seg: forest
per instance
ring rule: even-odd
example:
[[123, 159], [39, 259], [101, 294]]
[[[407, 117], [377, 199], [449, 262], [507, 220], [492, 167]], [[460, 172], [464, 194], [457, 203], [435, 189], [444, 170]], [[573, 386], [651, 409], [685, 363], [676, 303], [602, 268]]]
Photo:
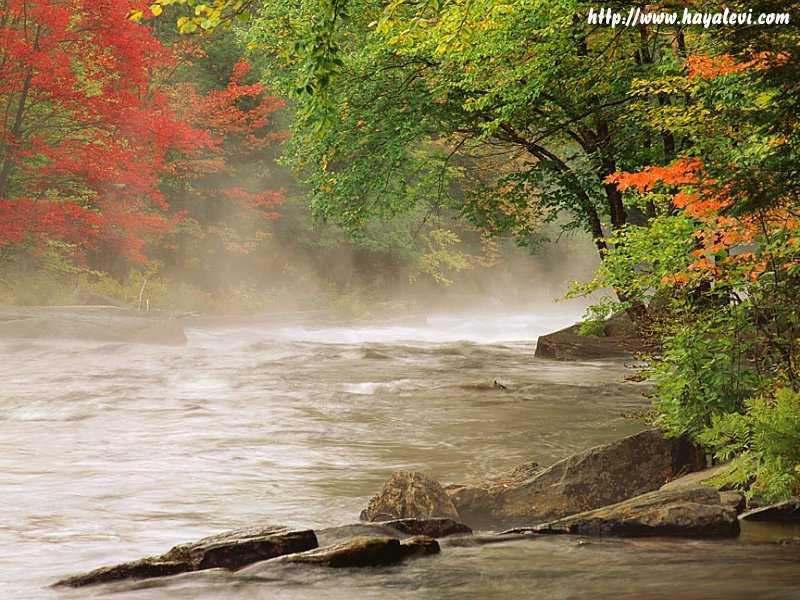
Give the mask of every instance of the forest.
[[7, 306], [115, 305], [141, 311], [193, 315], [254, 315], [270, 311], [332, 309], [343, 324], [380, 313], [411, 311], [422, 296], [439, 297], [443, 307], [464, 290], [477, 294], [500, 269], [518, 297], [529, 288], [521, 265], [540, 260], [542, 278], [565, 280], [559, 295], [588, 308], [572, 331], [588, 339], [608, 337], [608, 324], [624, 320], [635, 346], [636, 380], [649, 386], [635, 419], [673, 439], [690, 439], [715, 466], [714, 488], [740, 492], [750, 508], [800, 497], [800, 56], [799, 3], [768, 0], [630, 2], [551, 0], [0, 0], [0, 305]]

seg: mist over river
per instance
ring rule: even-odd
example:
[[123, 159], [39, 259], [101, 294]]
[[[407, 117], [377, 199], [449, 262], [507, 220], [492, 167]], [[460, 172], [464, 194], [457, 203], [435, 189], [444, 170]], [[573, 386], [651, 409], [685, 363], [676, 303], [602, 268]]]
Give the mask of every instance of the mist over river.
[[170, 546], [217, 532], [263, 522], [304, 527], [324, 527], [355, 522], [368, 499], [395, 469], [417, 469], [443, 482], [457, 482], [534, 460], [546, 465], [579, 450], [638, 431], [644, 425], [623, 415], [647, 407], [642, 384], [626, 383], [624, 362], [558, 363], [533, 359], [535, 337], [573, 323], [577, 313], [431, 316], [414, 326], [247, 325], [188, 329], [186, 347], [54, 341], [0, 340], [0, 599], [113, 597], [121, 600], [171, 598], [593, 598], [800, 599], [800, 548], [758, 544], [747, 538], [731, 541], [583, 540], [567, 536], [466, 547], [443, 544], [442, 554], [390, 567], [360, 571], [250, 567], [242, 573], [193, 573], [163, 580], [54, 591], [46, 586], [66, 575], [166, 551]]

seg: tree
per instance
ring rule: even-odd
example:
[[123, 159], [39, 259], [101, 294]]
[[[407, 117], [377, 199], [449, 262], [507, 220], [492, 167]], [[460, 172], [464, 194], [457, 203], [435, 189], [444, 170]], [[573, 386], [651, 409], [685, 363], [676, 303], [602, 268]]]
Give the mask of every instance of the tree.
[[[612, 285], [643, 302], [658, 300], [661, 325], [654, 331], [661, 349], [649, 357], [649, 372], [656, 384], [657, 422], [672, 434], [688, 434], [711, 449], [720, 461], [732, 461], [719, 482], [736, 485], [755, 495], [777, 500], [800, 493], [800, 323], [796, 299], [800, 290], [800, 210], [797, 173], [798, 52], [796, 31], [746, 28], [706, 40], [704, 54], [688, 56], [686, 75], [668, 81], [655, 77], [643, 84], [641, 90], [669, 87], [688, 98], [683, 114], [651, 112], [646, 94], [631, 106], [633, 113], [657, 126], [666, 126], [690, 140], [679, 159], [667, 166], [651, 166], [609, 177], [627, 196], [628, 203], [655, 206], [659, 216], [642, 225], [626, 227], [619, 233], [591, 289]], [[798, 9], [766, 1], [753, 8], [767, 12]]]
[[[320, 213], [356, 230], [370, 217], [409, 208], [421, 198], [445, 190], [457, 190], [456, 203], [475, 224], [498, 233], [512, 229], [526, 239], [524, 224], [534, 206], [549, 219], [564, 211], [573, 217], [572, 224], [591, 232], [602, 254], [608, 229], [619, 229], [630, 219], [617, 186], [606, 178], [618, 169], [672, 160], [678, 141], [670, 131], [655, 131], [629, 118], [628, 106], [635, 81], [656, 70], [680, 72], [683, 67], [684, 33], [678, 29], [667, 31], [613, 29], [587, 25], [588, 2], [505, 2], [486, 0], [477, 2], [415, 3], [395, 2], [387, 7], [369, 1], [348, 3], [350, 19], [339, 24], [338, 73], [327, 81], [326, 93], [335, 109], [332, 117], [312, 102], [295, 129], [294, 164], [314, 189], [314, 205]], [[307, 59], [283, 50], [286, 38], [310, 39], [316, 26], [314, 2], [297, 4], [269, 3], [251, 25], [250, 41], [266, 54], [286, 58], [283, 62], [270, 61], [270, 77], [283, 74], [285, 91], [305, 80]], [[472, 171], [500, 152], [507, 156], [506, 167], [493, 181], [461, 181], [461, 186], [433, 185], [437, 180], [456, 179], [452, 166]], [[657, 92], [652, 99], [665, 105], [678, 100]]]
[[173, 58], [145, 26], [126, 19], [135, 2], [68, 0], [4, 0], [0, 5], [0, 173], [0, 249], [25, 244], [37, 246], [53, 240], [69, 242], [80, 256], [91, 258], [95, 265], [111, 269], [114, 257], [143, 262], [146, 241], [163, 236], [171, 224], [158, 183], [171, 151], [189, 151], [211, 145], [211, 136], [181, 120], [170, 106], [167, 96], [154, 86], [153, 71], [168, 66]]
[[[168, 89], [178, 111], [195, 127], [206, 132], [213, 141], [213, 145], [201, 151], [173, 157], [170, 163], [171, 174], [163, 182], [161, 186], [173, 209], [183, 215], [182, 221], [168, 237], [169, 250], [161, 253], [161, 259], [175, 280], [189, 280], [202, 287], [217, 287], [225, 280], [241, 276], [236, 267], [244, 261], [259, 261], [257, 249], [270, 232], [269, 223], [281, 217], [277, 210], [284, 201], [284, 191], [274, 189], [274, 146], [287, 138], [287, 132], [275, 128], [273, 117], [285, 105], [282, 100], [269, 94], [264, 86], [251, 75], [251, 66], [239, 57], [239, 50], [234, 47], [222, 55], [217, 54], [212, 66], [201, 44], [189, 43], [182, 69]], [[218, 37], [202, 45], [207, 47], [226, 44]], [[225, 72], [208, 76], [211, 68]], [[249, 271], [259, 272], [254, 265]], [[223, 260], [228, 266], [221, 268]]]

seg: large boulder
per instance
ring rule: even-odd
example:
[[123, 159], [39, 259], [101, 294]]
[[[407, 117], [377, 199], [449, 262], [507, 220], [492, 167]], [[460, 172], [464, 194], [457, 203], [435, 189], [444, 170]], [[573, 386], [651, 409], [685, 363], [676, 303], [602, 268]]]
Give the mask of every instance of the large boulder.
[[578, 453], [543, 470], [538, 470], [531, 465], [505, 478], [448, 486], [447, 491], [462, 521], [472, 527], [481, 528], [523, 525], [554, 519], [608, 505], [657, 489], [668, 481], [682, 475], [705, 467], [705, 458], [702, 452], [685, 439], [666, 438], [660, 431], [653, 429]]
[[525, 530], [521, 529], [512, 530], [507, 533], [517, 534], [526, 531], [542, 534], [566, 534], [591, 536], [638, 537], [648, 536], [700, 538], [735, 537], [740, 533], [736, 510], [722, 504], [718, 493], [707, 486], [666, 491], [658, 490], [612, 505], [574, 515], [549, 523]]
[[145, 558], [135, 561], [98, 569], [58, 581], [55, 586], [79, 587], [128, 579], [140, 579], [173, 575], [180, 573], [217, 568], [236, 570], [253, 563], [266, 560], [287, 554], [301, 552], [316, 548], [319, 544], [312, 530], [290, 530], [283, 527], [263, 526], [232, 531], [202, 539], [198, 541], [176, 546], [163, 555]]
[[445, 490], [450, 497], [462, 519], [474, 526], [480, 526], [496, 524], [495, 515], [500, 504], [499, 499], [506, 492], [525, 483], [544, 470], [537, 462], [530, 462], [512, 468], [492, 477], [445, 486]]
[[418, 472], [410, 471], [401, 471], [393, 474], [379, 493], [370, 500], [367, 507], [360, 515], [360, 520], [369, 522], [414, 518], [420, 519], [445, 518], [459, 521], [459, 514], [450, 498], [439, 483]]
[[536, 358], [565, 361], [593, 360], [628, 357], [645, 349], [645, 342], [637, 332], [633, 323], [626, 315], [619, 315], [611, 318], [604, 323], [601, 335], [585, 335], [580, 333], [581, 324], [577, 324], [547, 335], [538, 337], [535, 353]]
[[397, 563], [409, 557], [435, 554], [441, 551], [439, 545], [433, 538], [422, 536], [413, 537], [402, 542], [397, 538], [382, 536], [366, 536], [353, 538], [335, 545], [277, 558], [274, 562], [298, 564], [309, 564], [336, 568], [381, 566]]

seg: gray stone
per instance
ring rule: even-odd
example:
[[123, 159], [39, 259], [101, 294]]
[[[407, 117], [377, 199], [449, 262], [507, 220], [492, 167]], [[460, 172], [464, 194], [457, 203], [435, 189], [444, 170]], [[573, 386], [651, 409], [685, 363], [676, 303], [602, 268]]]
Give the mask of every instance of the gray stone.
[[692, 488], [704, 485], [714, 487], [711, 482], [716, 477], [729, 468], [729, 463], [724, 463], [712, 467], [687, 474], [672, 480], [660, 487], [660, 489], [666, 491]]
[[529, 533], [548, 534], [567, 534], [589, 536], [642, 537], [658, 536], [665, 537], [707, 538], [732, 537], [739, 535], [739, 524], [735, 509], [722, 505], [718, 492], [708, 487], [699, 487], [667, 491], [658, 490], [612, 505], [574, 515], [549, 523], [530, 528], [509, 530], [509, 534]]
[[472, 535], [472, 529], [464, 524], [447, 518], [435, 518], [433, 519], [402, 519], [384, 522], [382, 524], [389, 528], [411, 536], [424, 536], [436, 539], [456, 535]]
[[312, 530], [293, 531], [283, 527], [265, 526], [232, 531], [173, 547], [169, 552], [160, 556], [145, 558], [135, 561], [98, 569], [58, 581], [55, 586], [77, 587], [130, 579], [140, 579], [173, 575], [180, 573], [217, 568], [236, 570], [253, 563], [292, 553], [305, 551], [318, 547], [317, 538]]
[[635, 435], [581, 452], [542, 470], [536, 469], [529, 465], [512, 477], [448, 486], [447, 491], [463, 522], [474, 528], [508, 527], [529, 524], [562, 517], [612, 504], [654, 490], [679, 476], [705, 467], [705, 456], [685, 439], [666, 438], [659, 430], [648, 430]]
[[424, 535], [435, 539], [459, 535], [471, 535], [472, 531], [469, 527], [452, 519], [436, 518], [432, 519], [401, 519], [392, 521], [368, 523], [360, 523], [315, 530], [320, 546], [329, 546], [356, 537], [397, 537], [402, 538]]
[[396, 563], [412, 556], [418, 556], [434, 554], [440, 552], [439, 544], [432, 538], [424, 536], [412, 537], [402, 542], [397, 538], [382, 536], [364, 536], [350, 539], [335, 545], [281, 557], [272, 562], [299, 564], [307, 564], [337, 568], [382, 566]]
[[610, 318], [604, 325], [603, 335], [580, 335], [580, 323], [556, 332], [538, 337], [535, 353], [535, 358], [564, 361], [595, 360], [614, 358], [629, 357], [645, 349], [645, 342], [637, 333], [631, 320], [626, 316], [622, 315]]

